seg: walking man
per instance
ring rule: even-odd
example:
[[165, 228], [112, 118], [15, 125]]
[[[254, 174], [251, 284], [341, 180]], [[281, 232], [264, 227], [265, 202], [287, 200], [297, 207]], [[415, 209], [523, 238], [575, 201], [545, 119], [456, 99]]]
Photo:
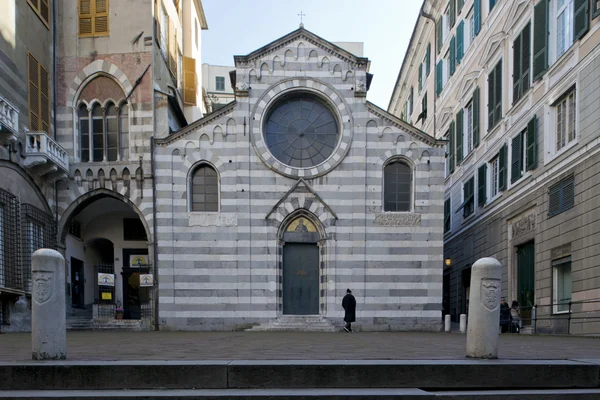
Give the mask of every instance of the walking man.
[[347, 293], [343, 299], [342, 303], [342, 307], [343, 307], [345, 311], [345, 315], [344, 320], [346, 323], [344, 330], [347, 332], [352, 332], [351, 323], [355, 321], [356, 317], [355, 315], [356, 305], [356, 301], [354, 297], [351, 293], [351, 289], [347, 289]]

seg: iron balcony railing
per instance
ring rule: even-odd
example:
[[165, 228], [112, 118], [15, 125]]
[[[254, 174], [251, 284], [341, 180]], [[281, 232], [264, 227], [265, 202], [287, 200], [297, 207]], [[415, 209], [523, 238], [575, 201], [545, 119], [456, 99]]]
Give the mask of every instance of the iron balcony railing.
[[591, 299], [587, 300], [550, 303], [539, 303], [531, 307], [522, 307], [521, 312], [522, 324], [525, 326], [530, 325], [532, 329], [533, 333], [540, 333], [589, 335], [600, 334], [600, 299]]

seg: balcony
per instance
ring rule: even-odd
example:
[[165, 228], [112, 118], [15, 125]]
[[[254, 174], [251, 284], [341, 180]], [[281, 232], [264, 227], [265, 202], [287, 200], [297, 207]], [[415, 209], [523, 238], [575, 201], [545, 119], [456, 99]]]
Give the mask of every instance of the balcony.
[[19, 137], [19, 125], [18, 121], [19, 117], [19, 110], [15, 107], [3, 97], [0, 94], [0, 146], [5, 146], [12, 143], [16, 143]]
[[35, 174], [53, 182], [62, 179], [67, 178], [69, 169], [69, 153], [44, 132], [26, 132], [26, 157], [24, 161], [24, 166], [29, 169]]

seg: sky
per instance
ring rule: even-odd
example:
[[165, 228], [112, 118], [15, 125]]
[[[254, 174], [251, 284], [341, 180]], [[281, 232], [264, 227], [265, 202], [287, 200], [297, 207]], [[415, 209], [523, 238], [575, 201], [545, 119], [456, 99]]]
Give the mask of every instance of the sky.
[[247, 54], [297, 29], [300, 22], [299, 12], [306, 14], [303, 18], [304, 28], [331, 42], [364, 42], [364, 54], [371, 62], [370, 72], [375, 75], [366, 98], [386, 110], [423, 0], [202, 0], [209, 30], [202, 31], [202, 62], [217, 65], [233, 65], [233, 56]]

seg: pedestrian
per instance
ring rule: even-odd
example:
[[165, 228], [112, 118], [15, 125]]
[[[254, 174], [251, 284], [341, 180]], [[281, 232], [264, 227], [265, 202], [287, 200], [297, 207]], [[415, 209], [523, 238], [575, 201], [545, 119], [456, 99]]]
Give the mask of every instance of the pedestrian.
[[511, 315], [510, 311], [510, 307], [508, 305], [505, 300], [505, 297], [502, 297], [500, 301], [500, 322], [501, 332], [504, 333], [508, 332], [508, 330], [510, 322]]
[[520, 307], [519, 303], [515, 300], [513, 300], [512, 304], [510, 309], [511, 321], [510, 325], [511, 327], [510, 331], [513, 332], [519, 333], [522, 326], [522, 322], [520, 314]]
[[345, 311], [345, 315], [344, 320], [346, 323], [344, 330], [347, 332], [352, 332], [351, 323], [355, 322], [356, 316], [355, 312], [356, 310], [356, 301], [350, 289], [347, 289], [345, 297], [343, 298], [342, 305]]

